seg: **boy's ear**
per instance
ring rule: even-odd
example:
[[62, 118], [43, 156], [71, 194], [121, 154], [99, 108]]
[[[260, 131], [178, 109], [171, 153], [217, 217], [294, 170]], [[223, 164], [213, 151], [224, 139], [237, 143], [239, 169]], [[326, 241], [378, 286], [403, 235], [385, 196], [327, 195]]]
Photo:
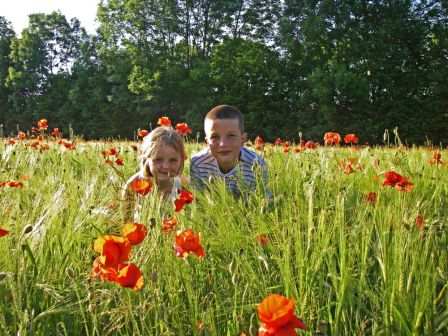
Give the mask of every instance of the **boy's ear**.
[[242, 135], [242, 145], [244, 145], [244, 144], [247, 140], [247, 134], [245, 131]]

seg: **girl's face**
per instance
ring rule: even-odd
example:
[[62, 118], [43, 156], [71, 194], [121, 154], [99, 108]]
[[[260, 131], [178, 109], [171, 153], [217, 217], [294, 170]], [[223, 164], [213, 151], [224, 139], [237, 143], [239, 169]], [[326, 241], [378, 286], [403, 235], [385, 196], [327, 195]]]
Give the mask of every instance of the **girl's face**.
[[157, 182], [165, 182], [170, 180], [170, 177], [178, 175], [180, 173], [181, 161], [182, 159], [180, 153], [174, 148], [168, 145], [161, 144], [154, 152], [152, 157], [148, 159], [148, 164], [151, 174]]

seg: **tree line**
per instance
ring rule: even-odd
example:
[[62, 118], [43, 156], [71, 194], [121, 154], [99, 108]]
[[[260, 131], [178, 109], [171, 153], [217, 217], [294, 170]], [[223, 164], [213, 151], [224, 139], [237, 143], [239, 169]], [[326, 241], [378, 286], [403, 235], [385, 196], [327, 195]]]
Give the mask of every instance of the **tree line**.
[[246, 128], [251, 138], [258, 135], [267, 140], [278, 137], [297, 140], [301, 131], [305, 139], [320, 140], [325, 132], [357, 133], [363, 142], [382, 143], [384, 130], [398, 127], [399, 135], [408, 142], [422, 144], [428, 139], [446, 144], [448, 140], [448, 8], [446, 1], [364, 0], [225, 0], [105, 0], [98, 5], [97, 16], [100, 25], [94, 35], [87, 34], [77, 18], [68, 19], [58, 11], [48, 14], [37, 13], [29, 16], [29, 25], [19, 35], [13, 29], [7, 18], [0, 16], [0, 122], [6, 135], [28, 129], [40, 118], [47, 118], [51, 124], [67, 132], [70, 124], [76, 134], [89, 138], [119, 137], [132, 138], [138, 128], [150, 128], [158, 117], [166, 115], [176, 122], [187, 122], [194, 131], [201, 131], [204, 114], [213, 106], [223, 103], [237, 106], [245, 114]]

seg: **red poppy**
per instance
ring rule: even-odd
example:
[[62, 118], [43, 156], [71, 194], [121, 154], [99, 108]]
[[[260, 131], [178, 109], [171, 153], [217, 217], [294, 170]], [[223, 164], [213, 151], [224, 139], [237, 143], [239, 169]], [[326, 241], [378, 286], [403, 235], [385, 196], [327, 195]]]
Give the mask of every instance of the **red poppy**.
[[94, 250], [101, 254], [99, 261], [103, 265], [109, 267], [115, 266], [126, 261], [130, 259], [130, 253], [132, 246], [129, 240], [126, 238], [111, 235], [108, 235], [97, 238], [94, 243]]
[[93, 279], [97, 279], [98, 278], [109, 281], [112, 281], [117, 277], [118, 273], [116, 267], [108, 267], [101, 264], [100, 259], [102, 257], [98, 257], [94, 260], [93, 265], [93, 267], [90, 273], [90, 277]]
[[347, 144], [351, 143], [356, 144], [358, 144], [359, 139], [358, 138], [356, 135], [357, 134], [346, 134], [344, 138], [344, 142]]
[[263, 145], [264, 143], [264, 142], [260, 136], [257, 136], [254, 141], [256, 143], [259, 145]]
[[290, 150], [291, 149], [290, 146], [283, 146], [283, 151], [284, 153], [288, 153]]
[[43, 134], [42, 136], [41, 134], [37, 136], [37, 140], [39, 141], [43, 141]]
[[420, 214], [419, 213], [416, 219], [416, 224], [419, 228], [423, 230], [424, 228], [423, 220], [423, 216]]
[[257, 237], [258, 244], [259, 243], [261, 245], [267, 245], [269, 242], [269, 240], [265, 234], [262, 234]]
[[315, 149], [316, 147], [317, 146], [313, 143], [314, 142], [310, 140], [306, 142], [304, 146], [309, 149]]
[[141, 272], [135, 264], [132, 263], [128, 264], [122, 264], [118, 266], [118, 274], [114, 281], [123, 287], [127, 287], [135, 290], [139, 290], [143, 287], [144, 281], [143, 277]]
[[9, 180], [8, 185], [9, 187], [14, 188], [23, 188], [23, 184], [22, 182], [10, 181]]
[[10, 137], [9, 139], [8, 137], [8, 143], [7, 141], [8, 145], [13, 145], [17, 142], [16, 141], [14, 138]]
[[62, 134], [59, 130], [58, 128], [54, 128], [53, 132], [51, 134], [54, 136], [60, 136]]
[[280, 144], [284, 142], [280, 139], [282, 138], [276, 138], [275, 140], [275, 144]]
[[116, 149], [114, 148], [110, 148], [107, 153], [110, 155], [115, 156], [117, 153]]
[[377, 194], [374, 192], [370, 192], [365, 196], [364, 200], [367, 202], [369, 202], [373, 204], [376, 202], [377, 198]]
[[341, 138], [339, 134], [334, 132], [326, 132], [324, 136], [324, 141], [325, 145], [336, 145], [336, 146], [340, 144]]
[[121, 232], [123, 236], [123, 237], [127, 238], [132, 245], [137, 245], [141, 243], [143, 241], [147, 234], [147, 229], [143, 224], [137, 223], [127, 223], [122, 227]]
[[24, 140], [26, 138], [26, 134], [24, 132], [20, 131], [19, 132], [17, 138], [20, 140]]
[[131, 145], [132, 150], [135, 152], [137, 151], [137, 146], [135, 145]]
[[6, 235], [10, 233], [10, 231], [0, 228], [0, 237], [6, 236]]
[[122, 166], [123, 164], [123, 160], [122, 159], [117, 157], [115, 162], [118, 166]]
[[170, 117], [163, 116], [162, 117], [158, 119], [157, 124], [161, 126], [171, 126], [172, 124], [170, 119], [168, 118]]
[[66, 148], [70, 150], [74, 150], [75, 147], [74, 146], [71, 142], [64, 140], [62, 140], [61, 144]]
[[408, 181], [408, 179], [392, 171], [390, 171], [385, 174], [385, 180], [382, 184], [383, 188], [385, 186], [389, 186], [394, 187], [398, 190], [408, 192], [412, 190], [413, 189], [413, 185], [412, 183]]
[[294, 329], [299, 328], [305, 330], [306, 327], [302, 320], [298, 318], [294, 315], [294, 299], [292, 298], [289, 300], [284, 296], [276, 294], [272, 294], [265, 298], [258, 306], [257, 311], [262, 324], [259, 329], [258, 336], [290, 336], [297, 335]]
[[176, 130], [180, 135], [191, 134], [192, 134], [192, 130], [189, 127], [187, 123], [178, 123], [175, 128], [176, 128]]
[[190, 229], [187, 229], [179, 233], [175, 236], [175, 240], [174, 247], [177, 257], [181, 257], [182, 258], [187, 257], [190, 253], [194, 253], [197, 257], [201, 258], [205, 256], [205, 251], [203, 247], [200, 243], [201, 237], [201, 233], [198, 233], [198, 235], [195, 235], [194, 231]]
[[42, 119], [37, 122], [38, 128], [40, 130], [46, 130], [48, 127], [47, 123], [47, 119]]
[[138, 132], [138, 136], [142, 138], [143, 138], [149, 134], [149, 133], [148, 131], [143, 129], [144, 130], [139, 130]]
[[441, 153], [439, 151], [435, 151], [432, 158], [429, 161], [429, 163], [434, 164], [442, 164], [441, 157]]
[[178, 212], [182, 210], [185, 204], [190, 204], [194, 200], [194, 196], [192, 193], [185, 189], [183, 189], [179, 191], [179, 198], [175, 199], [174, 202], [175, 207], [175, 211]]
[[144, 196], [149, 193], [153, 186], [150, 181], [149, 179], [143, 178], [136, 178], [131, 182], [129, 186], [132, 190], [141, 195]]
[[178, 221], [176, 217], [170, 217], [162, 221], [162, 231], [165, 233], [169, 233], [178, 225]]

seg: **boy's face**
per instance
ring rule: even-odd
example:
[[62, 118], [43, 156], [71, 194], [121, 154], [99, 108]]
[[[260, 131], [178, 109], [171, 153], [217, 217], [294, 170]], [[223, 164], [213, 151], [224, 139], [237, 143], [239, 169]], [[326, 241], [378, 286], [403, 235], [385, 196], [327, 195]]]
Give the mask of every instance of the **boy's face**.
[[226, 172], [230, 171], [238, 162], [241, 148], [246, 140], [247, 137], [247, 133], [242, 133], [239, 127], [239, 123], [237, 119], [218, 119], [214, 120], [206, 119], [204, 125], [207, 143], [212, 154], [216, 159], [221, 170], [221, 171]]

